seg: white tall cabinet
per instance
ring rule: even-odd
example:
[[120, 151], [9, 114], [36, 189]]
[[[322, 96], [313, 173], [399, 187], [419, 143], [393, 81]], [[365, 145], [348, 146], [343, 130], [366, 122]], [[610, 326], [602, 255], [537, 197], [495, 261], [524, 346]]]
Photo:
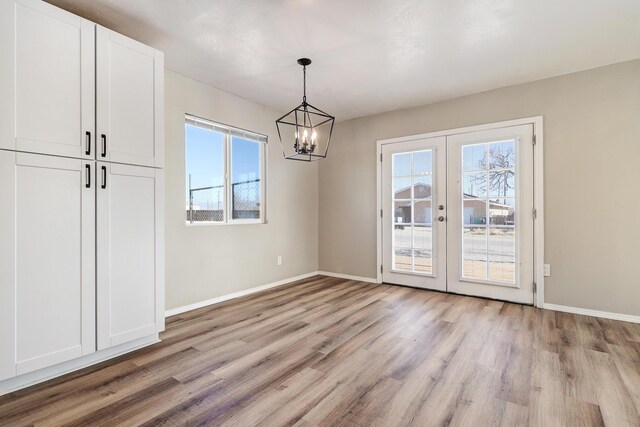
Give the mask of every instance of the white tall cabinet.
[[0, 194], [0, 394], [153, 342], [164, 327], [163, 189], [163, 55], [159, 51], [39, 0], [3, 0], [0, 4]]
[[97, 244], [98, 312], [98, 351], [155, 333], [164, 322], [163, 288], [157, 285], [164, 282], [164, 266], [157, 261], [162, 259], [163, 237], [163, 219], [161, 203], [164, 187], [162, 170], [121, 164], [98, 162], [99, 179], [97, 193]]

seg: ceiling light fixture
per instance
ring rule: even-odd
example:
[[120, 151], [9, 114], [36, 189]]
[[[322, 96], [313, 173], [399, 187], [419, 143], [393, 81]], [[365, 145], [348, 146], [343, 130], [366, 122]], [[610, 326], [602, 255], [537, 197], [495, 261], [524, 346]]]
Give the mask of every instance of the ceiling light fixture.
[[309, 104], [306, 99], [306, 67], [311, 64], [311, 60], [307, 58], [301, 58], [296, 62], [303, 66], [303, 98], [302, 103], [275, 121], [283, 151], [283, 156], [287, 159], [305, 161], [313, 161], [326, 158], [330, 144], [335, 117]]

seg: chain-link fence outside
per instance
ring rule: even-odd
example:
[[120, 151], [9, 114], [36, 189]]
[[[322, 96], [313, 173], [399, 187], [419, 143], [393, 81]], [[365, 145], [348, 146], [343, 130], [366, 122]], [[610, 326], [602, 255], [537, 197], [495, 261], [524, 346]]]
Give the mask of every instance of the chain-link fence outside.
[[[186, 212], [188, 222], [222, 222], [224, 219], [224, 208], [225, 190], [223, 184], [218, 186], [195, 188], [189, 190], [189, 202]], [[231, 209], [231, 218], [236, 219], [260, 219], [260, 202], [261, 196], [260, 179], [256, 179], [232, 184]]]
[[260, 179], [256, 179], [254, 180], [246, 181], [232, 184], [232, 219], [260, 219]]

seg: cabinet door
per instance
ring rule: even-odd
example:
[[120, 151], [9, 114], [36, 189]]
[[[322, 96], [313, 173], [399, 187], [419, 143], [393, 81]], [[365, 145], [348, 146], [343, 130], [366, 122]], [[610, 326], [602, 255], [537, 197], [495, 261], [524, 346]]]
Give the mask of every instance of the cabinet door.
[[163, 96], [164, 84], [163, 53], [152, 48], [97, 25], [97, 41], [96, 45], [97, 63], [97, 128], [99, 148], [98, 160], [137, 165], [163, 167]]
[[163, 255], [163, 234], [164, 230], [162, 213], [163, 171], [153, 168], [98, 162], [97, 210], [98, 346], [100, 350], [159, 332], [164, 326], [163, 278], [164, 274]]
[[90, 158], [94, 157], [95, 98], [95, 24], [41, 1], [35, 0], [5, 0], [0, 3], [0, 97], [0, 148], [78, 158]]
[[95, 191], [92, 177], [94, 162], [0, 150], [0, 261], [0, 380], [66, 361], [95, 351]]

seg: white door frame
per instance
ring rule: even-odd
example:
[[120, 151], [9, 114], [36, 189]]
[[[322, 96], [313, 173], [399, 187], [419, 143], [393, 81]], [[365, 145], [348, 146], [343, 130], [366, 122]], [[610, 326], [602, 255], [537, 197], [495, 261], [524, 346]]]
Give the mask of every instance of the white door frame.
[[544, 303], [544, 214], [543, 139], [543, 116], [538, 116], [530, 117], [439, 131], [394, 138], [378, 140], [376, 145], [377, 171], [376, 189], [377, 245], [377, 282], [382, 284], [382, 222], [381, 218], [382, 206], [382, 145], [443, 136], [449, 136], [459, 134], [527, 124], [532, 124], [534, 131], [534, 209], [535, 213], [534, 226], [534, 276], [535, 284], [534, 306], [542, 308]]

